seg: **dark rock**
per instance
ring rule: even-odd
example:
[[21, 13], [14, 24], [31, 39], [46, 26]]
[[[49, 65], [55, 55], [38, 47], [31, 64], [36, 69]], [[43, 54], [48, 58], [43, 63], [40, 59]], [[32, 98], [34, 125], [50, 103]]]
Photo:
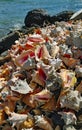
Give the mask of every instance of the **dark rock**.
[[15, 43], [15, 39], [16, 40], [20, 37], [18, 32], [16, 31], [17, 32], [13, 32], [9, 34], [5, 37], [3, 37], [0, 41], [0, 54], [5, 51], [11, 47], [11, 45]]
[[57, 20], [57, 16], [55, 15], [53, 16], [51, 16], [50, 21], [51, 24], [54, 24]]
[[70, 19], [73, 20], [78, 20], [82, 19], [82, 9], [78, 11], [73, 14]]
[[63, 11], [61, 12], [56, 15], [51, 17], [51, 23], [53, 23], [57, 21], [60, 21], [58, 22], [62, 21], [66, 21], [70, 20], [71, 16], [75, 13], [72, 11]]
[[64, 12], [59, 12], [61, 13], [57, 14], [57, 20], [60, 21], [66, 21], [70, 20], [70, 17], [75, 13], [72, 11], [62, 11]]
[[45, 25], [47, 25], [50, 21], [50, 17], [45, 10], [41, 9], [35, 9], [33, 10], [28, 12], [28, 13], [25, 18], [24, 22], [26, 27], [33, 27], [31, 26], [40, 27], [38, 26], [43, 27]]
[[54, 125], [58, 125], [62, 127], [64, 125], [64, 121], [61, 117], [61, 115], [59, 115], [55, 110], [54, 112], [48, 113], [47, 114], [47, 115], [52, 121]]

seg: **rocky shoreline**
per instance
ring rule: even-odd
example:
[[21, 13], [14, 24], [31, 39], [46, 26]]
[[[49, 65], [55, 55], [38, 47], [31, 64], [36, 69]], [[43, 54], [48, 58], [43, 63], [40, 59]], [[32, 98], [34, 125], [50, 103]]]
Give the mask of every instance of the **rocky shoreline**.
[[82, 10], [75, 13], [70, 11], [66, 11], [58, 14], [58, 15], [50, 17], [43, 9], [38, 9], [28, 12], [24, 20], [25, 26], [20, 29], [10, 33], [5, 37], [1, 39], [0, 44], [0, 129], [3, 130], [82, 130]]
[[[25, 25], [24, 27], [23, 27], [19, 30], [14, 31], [10, 32], [9, 33], [9, 34], [1, 39], [0, 40], [0, 54], [4, 51], [8, 49], [14, 42], [16, 40], [20, 37], [21, 33], [23, 34], [28, 33], [34, 32], [33, 31], [35, 28], [49, 26], [47, 25], [54, 24], [57, 20], [58, 22], [63, 21], [69, 21], [71, 17], [74, 13], [73, 11], [64, 11], [60, 13], [59, 13], [56, 15], [52, 16], [48, 15], [48, 14], [45, 10], [41, 9], [34, 9], [36, 10], [29, 11], [26, 16], [24, 21]], [[82, 13], [80, 13], [80, 16], [76, 18], [75, 16], [75, 19], [75, 20], [82, 19]], [[74, 19], [74, 18], [72, 19], [73, 21]]]
[[[16, 40], [20, 37], [21, 37], [21, 34], [27, 34], [33, 32], [35, 28], [43, 27], [53, 24], [58, 21], [58, 22], [65, 21], [70, 21], [70, 20], [71, 16], [76, 12], [70, 11], [64, 11], [57, 14], [58, 15], [50, 16], [45, 10], [41, 9], [34, 9], [36, 10], [29, 11], [26, 16], [24, 22], [25, 26], [23, 28], [22, 26], [20, 30], [17, 30], [10, 32], [4, 37], [0, 39], [0, 54], [11, 47], [11, 46], [14, 42]], [[82, 19], [82, 12], [81, 10], [79, 14], [78, 15], [76, 11], [77, 16], [76, 16], [72, 19], [71, 20], [77, 20]]]

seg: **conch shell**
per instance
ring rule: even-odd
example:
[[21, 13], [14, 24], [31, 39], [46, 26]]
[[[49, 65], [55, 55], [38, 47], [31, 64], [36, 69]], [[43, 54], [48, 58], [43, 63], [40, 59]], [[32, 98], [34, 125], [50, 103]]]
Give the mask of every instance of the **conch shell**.
[[76, 124], [77, 119], [74, 113], [70, 112], [58, 112], [58, 114], [62, 115], [62, 119], [63, 119], [66, 125], [72, 124]]
[[71, 90], [65, 95], [60, 96], [60, 102], [61, 108], [65, 108], [64, 107], [72, 109], [76, 111], [78, 111], [81, 107], [82, 109], [82, 98], [80, 94], [77, 90], [73, 91], [74, 90]]
[[35, 122], [36, 126], [40, 127], [41, 129], [48, 130], [53, 130], [53, 129], [50, 122], [42, 115], [43, 116], [39, 115], [41, 116], [38, 115], [36, 116], [35, 117]]
[[35, 58], [34, 60], [35, 55], [33, 51], [29, 50], [25, 52], [24, 52], [19, 56], [15, 59], [15, 63], [16, 65], [28, 70], [31, 69], [35, 68]]
[[63, 82], [62, 87], [64, 88], [69, 87], [67, 88], [73, 87], [74, 87], [74, 86], [77, 81], [76, 76], [75, 78], [75, 73], [72, 71], [67, 70], [65, 69], [61, 69], [60, 76], [61, 77]]

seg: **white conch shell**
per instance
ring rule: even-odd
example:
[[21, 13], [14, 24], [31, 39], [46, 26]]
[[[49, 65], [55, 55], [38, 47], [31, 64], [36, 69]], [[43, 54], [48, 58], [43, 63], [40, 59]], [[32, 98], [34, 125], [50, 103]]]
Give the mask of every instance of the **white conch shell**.
[[81, 107], [82, 109], [82, 98], [80, 94], [77, 90], [73, 91], [74, 90], [70, 90], [66, 95], [60, 96], [60, 102], [62, 109], [64, 107], [72, 109], [76, 111], [78, 111]]
[[58, 112], [58, 114], [62, 115], [62, 119], [63, 119], [66, 125], [72, 124], [76, 124], [77, 119], [74, 113], [70, 112]]

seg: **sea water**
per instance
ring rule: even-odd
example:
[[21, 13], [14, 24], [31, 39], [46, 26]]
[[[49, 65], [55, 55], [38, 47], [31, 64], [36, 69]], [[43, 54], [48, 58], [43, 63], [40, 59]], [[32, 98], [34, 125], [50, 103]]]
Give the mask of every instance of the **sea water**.
[[82, 7], [82, 0], [0, 0], [0, 38], [7, 34], [9, 32], [13, 29], [18, 29], [22, 26], [24, 25], [24, 19], [26, 15], [28, 12], [29, 11], [33, 9], [42, 8], [44, 9], [49, 13], [47, 14], [54, 15], [62, 11], [69, 10], [76, 11], [81, 9]]

